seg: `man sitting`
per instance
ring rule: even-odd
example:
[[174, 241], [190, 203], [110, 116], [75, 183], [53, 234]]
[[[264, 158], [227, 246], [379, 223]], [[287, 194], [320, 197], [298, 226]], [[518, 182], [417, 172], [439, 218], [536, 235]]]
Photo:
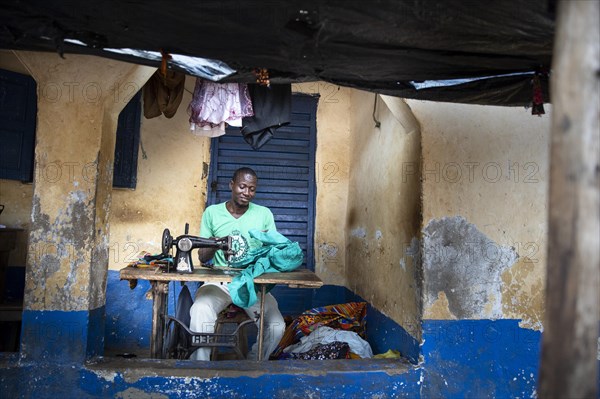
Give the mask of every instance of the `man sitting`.
[[[235, 252], [230, 262], [236, 262], [244, 258], [248, 251], [249, 230], [256, 229], [265, 231], [276, 230], [273, 214], [269, 209], [251, 202], [255, 195], [258, 181], [257, 175], [252, 169], [245, 167], [236, 170], [229, 184], [231, 191], [231, 199], [225, 202], [207, 207], [203, 214], [201, 223], [200, 236], [206, 238], [232, 236], [232, 248]], [[226, 283], [206, 283], [197, 290], [195, 300], [190, 312], [191, 319], [190, 326], [191, 331], [210, 333], [214, 332], [215, 322], [220, 312], [232, 303], [231, 297]], [[264, 301], [264, 326], [263, 359], [267, 359], [282, 338], [285, 328], [285, 322], [279, 310], [276, 299], [270, 294], [266, 294]], [[206, 262], [212, 258], [216, 267], [222, 267], [227, 266], [227, 261], [222, 251], [209, 248], [201, 248], [199, 252], [200, 262]], [[191, 355], [191, 359], [202, 360], [209, 360], [211, 348], [205, 347], [197, 350]], [[250, 318], [256, 319], [260, 309], [260, 293], [258, 293], [259, 300], [253, 305], [244, 309]], [[247, 359], [258, 359], [258, 343], [254, 343]]]

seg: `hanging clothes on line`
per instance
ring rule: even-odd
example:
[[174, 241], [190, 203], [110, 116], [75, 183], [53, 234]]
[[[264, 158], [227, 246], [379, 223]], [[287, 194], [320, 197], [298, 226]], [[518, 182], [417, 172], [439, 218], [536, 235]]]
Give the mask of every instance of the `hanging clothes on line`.
[[217, 137], [225, 134], [225, 124], [240, 127], [242, 126], [242, 118], [248, 116], [252, 116], [254, 112], [247, 85], [239, 83], [216, 83], [197, 78], [192, 100], [188, 107], [190, 128], [193, 133], [200, 136]]
[[172, 118], [175, 114], [182, 100], [183, 96], [185, 81], [185, 74], [175, 71], [167, 70], [164, 76], [158, 69], [143, 87], [143, 106], [145, 118], [150, 119], [164, 114], [166, 118]]
[[250, 84], [248, 86], [254, 110], [253, 116], [243, 118], [241, 132], [246, 142], [251, 145], [253, 149], [258, 150], [269, 141], [273, 136], [275, 131], [282, 126], [288, 125], [291, 120], [291, 101], [292, 95], [291, 84], [272, 84], [268, 86], [256, 84]]

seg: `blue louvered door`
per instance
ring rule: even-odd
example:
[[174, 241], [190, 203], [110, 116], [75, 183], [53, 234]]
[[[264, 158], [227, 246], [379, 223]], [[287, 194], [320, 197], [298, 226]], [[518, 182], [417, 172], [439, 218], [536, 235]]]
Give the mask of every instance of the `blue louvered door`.
[[292, 97], [292, 120], [290, 125], [279, 128], [272, 139], [259, 150], [254, 150], [244, 141], [238, 128], [228, 128], [225, 135], [211, 141], [211, 163], [209, 175], [208, 206], [231, 199], [229, 184], [234, 171], [239, 167], [248, 166], [255, 170], [259, 179], [256, 196], [253, 202], [270, 208], [274, 215], [278, 231], [293, 241], [298, 241], [305, 254], [305, 267], [314, 271], [314, 251], [313, 247], [315, 204], [315, 166], [317, 97], [294, 93]]
[[33, 182], [34, 158], [37, 106], [36, 83], [32, 77], [10, 71], [0, 69], [0, 179], [10, 179], [28, 182]]

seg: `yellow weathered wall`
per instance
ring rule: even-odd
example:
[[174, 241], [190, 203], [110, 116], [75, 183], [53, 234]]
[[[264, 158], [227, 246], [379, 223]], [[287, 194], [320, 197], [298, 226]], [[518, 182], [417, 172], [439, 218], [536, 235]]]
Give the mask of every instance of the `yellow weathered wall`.
[[[546, 257], [548, 165], [550, 107], [546, 105], [547, 114], [542, 117], [532, 116], [530, 110], [518, 108], [466, 105], [417, 101], [408, 101], [422, 127], [423, 145], [423, 225], [425, 229], [434, 220], [442, 224], [459, 217], [465, 218], [463, 227], [470, 224], [490, 240], [486, 257], [492, 268], [478, 278], [474, 267], [467, 271], [470, 281], [459, 281], [445, 284], [448, 290], [432, 293], [438, 299], [432, 303], [425, 303], [424, 317], [436, 319], [464, 318], [452, 313], [447, 298], [462, 284], [489, 284], [502, 298], [492, 298], [488, 292], [487, 303], [480, 309], [469, 313], [469, 318], [509, 318], [522, 319], [522, 326], [539, 329], [542, 321]], [[498, 281], [491, 282], [495, 258], [503, 251], [517, 253], [519, 258], [500, 273]], [[463, 246], [464, 253], [454, 254], [463, 260], [476, 255], [468, 252], [469, 248]], [[434, 248], [435, 255], [443, 259], [443, 248]], [[425, 270], [426, 280], [435, 278]]]
[[167, 227], [173, 236], [183, 234], [186, 221], [190, 226], [190, 234], [198, 234], [202, 212], [206, 201], [207, 176], [210, 157], [210, 138], [193, 136], [189, 128], [187, 109], [195, 83], [195, 77], [186, 76], [186, 89], [181, 103], [174, 117], [170, 119], [163, 115], [151, 119], [141, 118], [141, 145], [138, 155], [137, 185], [135, 190], [125, 189], [113, 189], [113, 196], [110, 220], [110, 248], [109, 269], [118, 270], [137, 258], [137, 254], [143, 250], [155, 254], [160, 252], [162, 231]]
[[349, 173], [351, 162], [350, 145], [351, 141], [350, 118], [350, 101], [353, 90], [323, 82], [311, 82], [313, 83], [295, 84], [291, 87], [295, 93], [320, 94], [317, 111], [317, 143], [315, 173], [316, 179], [316, 212], [314, 245], [315, 261], [315, 271], [326, 284], [347, 286], [348, 278], [345, 271], [345, 225], [348, 190]]
[[[420, 160], [420, 131], [410, 113], [392, 113], [385, 102], [379, 99], [376, 115], [381, 124], [378, 129], [372, 117], [375, 94], [362, 91], [353, 91], [350, 115], [352, 126], [352, 144], [350, 160], [350, 181], [348, 195], [346, 265], [346, 275], [350, 289], [367, 300], [375, 307], [398, 323], [416, 339], [420, 339], [420, 291], [417, 285], [418, 265], [406, 252], [412, 247], [416, 249], [420, 222], [420, 182], [416, 171], [405, 168]], [[394, 99], [397, 110], [408, 110], [400, 99]]]
[[[110, 206], [116, 118], [129, 99], [119, 88], [122, 81], [145, 82], [152, 72], [150, 68], [110, 60], [99, 64], [97, 57], [72, 55], [62, 58], [55, 54], [20, 52], [16, 54], [37, 82], [37, 118], [35, 160], [36, 167], [27, 260], [25, 306], [28, 310], [73, 310], [94, 309], [104, 305], [108, 244], [108, 214]], [[116, 94], [122, 95], [118, 101]]]

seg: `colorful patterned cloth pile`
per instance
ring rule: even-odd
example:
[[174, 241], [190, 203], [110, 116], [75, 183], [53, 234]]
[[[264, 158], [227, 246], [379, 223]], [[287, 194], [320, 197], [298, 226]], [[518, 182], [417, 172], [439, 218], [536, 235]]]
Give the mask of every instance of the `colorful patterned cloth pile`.
[[279, 344], [271, 356], [271, 359], [281, 359], [286, 357], [283, 353], [284, 348], [299, 342], [301, 338], [310, 334], [318, 328], [322, 326], [326, 326], [330, 328], [356, 332], [362, 339], [366, 338], [366, 318], [367, 302], [349, 302], [351, 303], [340, 304], [314, 308], [306, 311], [298, 317], [287, 327], [283, 337]]

